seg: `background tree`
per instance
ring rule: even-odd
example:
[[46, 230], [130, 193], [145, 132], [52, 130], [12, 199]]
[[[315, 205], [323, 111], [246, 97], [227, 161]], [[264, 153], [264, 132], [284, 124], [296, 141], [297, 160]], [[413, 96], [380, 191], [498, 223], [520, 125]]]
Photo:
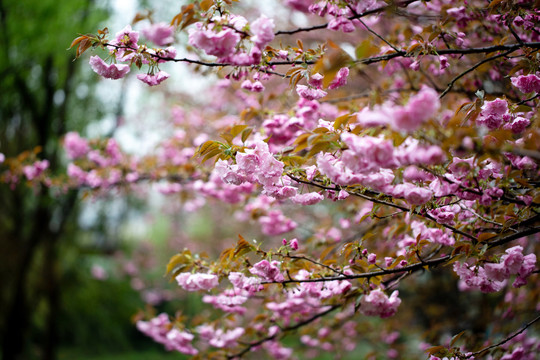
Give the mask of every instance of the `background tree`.
[[[2, 96], [0, 100], [0, 150], [7, 157], [17, 157], [19, 164], [12, 162], [5, 164], [14, 167], [38, 160], [54, 174], [59, 174], [64, 169], [60, 138], [67, 130], [82, 129], [89, 118], [98, 119], [99, 113], [92, 89], [94, 81], [81, 76], [80, 63], [74, 62], [72, 55], [65, 52], [74, 34], [95, 28], [106, 15], [105, 11], [98, 11], [93, 1], [73, 1], [60, 3], [53, 1], [21, 1], [1, 0], [0, 5], [1, 52], [0, 65]], [[77, 218], [76, 203], [78, 191], [74, 189], [64, 193], [52, 190], [45, 186], [27, 187], [24, 179], [17, 176], [22, 184], [15, 185], [12, 178], [6, 180], [14, 185], [0, 187], [2, 207], [0, 218], [0, 234], [3, 249], [0, 262], [2, 351], [4, 359], [25, 359], [33, 352], [41, 353], [43, 359], [53, 359], [56, 353], [60, 304], [59, 265], [58, 260], [59, 242], [71, 242], [77, 228], [73, 225]], [[46, 317], [42, 328], [36, 328], [36, 308], [45, 304]], [[86, 81], [86, 93], [76, 91], [79, 81]]]
[[[362, 338], [373, 349], [357, 348], [364, 357], [415, 358], [425, 351], [430, 359], [491, 357], [500, 358], [533, 358], [540, 341], [528, 332], [539, 319], [536, 262], [538, 223], [538, 94], [540, 88], [537, 2], [485, 2], [283, 1], [283, 5], [306, 14], [272, 18], [249, 6], [206, 0], [187, 3], [169, 24], [153, 22], [152, 14], [138, 14], [134, 21], [141, 33], [128, 26], [111, 36], [106, 28], [93, 35], [80, 35], [72, 43], [78, 57], [91, 47], [105, 50], [89, 57], [90, 68], [107, 79], [120, 79], [134, 71], [138, 80], [151, 86], [169, 83], [165, 62], [186, 63], [205, 76], [214, 70], [220, 80], [201, 95], [195, 91], [167, 115], [173, 121], [154, 154], [140, 156], [123, 152], [114, 139], [87, 140], [72, 132], [65, 136], [69, 179], [60, 185], [69, 188], [91, 187], [96, 195], [119, 191], [138, 191], [148, 182], [157, 184], [162, 192], [179, 201], [175, 211], [196, 212], [211, 204], [210, 214], [256, 227], [243, 229], [232, 247], [222, 249], [230, 239], [206, 250], [198, 243], [194, 251], [180, 248], [167, 265], [166, 273], [187, 291], [213, 291], [200, 299], [209, 306], [197, 316], [148, 313], [136, 323], [139, 330], [169, 349], [204, 358], [238, 358], [263, 350], [272, 358], [291, 358], [294, 349], [305, 355], [354, 351]], [[35, 184], [55, 181], [40, 169], [41, 163], [31, 164]], [[180, 50], [172, 47], [175, 28], [187, 46]], [[163, 105], [174, 105], [179, 98], [167, 91]], [[298, 334], [298, 341], [286, 342], [290, 334]], [[297, 18], [305, 24], [288, 25]], [[216, 200], [227, 204], [224, 212]]]

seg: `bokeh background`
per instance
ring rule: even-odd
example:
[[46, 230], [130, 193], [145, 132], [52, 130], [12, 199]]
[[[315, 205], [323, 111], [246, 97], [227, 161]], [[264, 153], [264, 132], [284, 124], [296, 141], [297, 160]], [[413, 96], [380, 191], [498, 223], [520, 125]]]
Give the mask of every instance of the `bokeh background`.
[[[168, 311], [173, 314], [181, 306], [195, 313], [198, 302], [190, 303], [172, 294], [176, 287], [163, 277], [164, 267], [172, 252], [168, 230], [169, 220], [154, 217], [146, 204], [135, 197], [113, 194], [81, 201], [87, 195], [82, 191], [53, 191], [46, 188], [32, 188], [21, 181], [17, 187], [0, 186], [0, 346], [3, 359], [153, 359], [182, 358], [181, 354], [171, 354], [137, 331], [133, 323], [140, 311]], [[8, 157], [21, 156], [21, 160], [32, 157], [48, 159], [53, 174], [65, 173], [66, 160], [61, 145], [62, 136], [69, 131], [77, 131], [86, 136], [114, 136], [125, 116], [124, 110], [131, 94], [127, 83], [99, 84], [97, 76], [89, 69], [86, 58], [74, 62], [74, 50], [67, 50], [72, 40], [80, 33], [96, 33], [97, 29], [123, 22], [122, 27], [130, 21], [137, 7], [145, 7], [144, 3], [125, 1], [57, 0], [0, 0], [0, 151]], [[148, 304], [156, 308], [149, 310]]]

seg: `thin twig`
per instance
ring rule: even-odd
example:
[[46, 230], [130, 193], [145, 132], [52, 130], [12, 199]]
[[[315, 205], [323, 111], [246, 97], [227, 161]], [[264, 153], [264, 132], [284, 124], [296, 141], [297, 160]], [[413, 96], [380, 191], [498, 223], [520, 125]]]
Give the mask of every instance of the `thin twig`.
[[[540, 42], [528, 42], [521, 44], [517, 44], [499, 45], [487, 47], [472, 48], [464, 49], [433, 49], [432, 53], [437, 55], [452, 54], [463, 54], [461, 55], [472, 54], [489, 53], [497, 51], [502, 51], [506, 50], [510, 53], [522, 47], [528, 47], [538, 49], [540, 48]], [[250, 67], [254, 65], [241, 65], [230, 63], [226, 63], [210, 62], [187, 58], [175, 58], [165, 57], [158, 54], [148, 54], [156, 59], [174, 62], [182, 62], [211, 67]], [[408, 53], [404, 51], [397, 51], [392, 53], [383, 55], [356, 60], [355, 63], [360, 64], [370, 64], [393, 59], [399, 57], [409, 57]], [[297, 60], [281, 60], [277, 61], [271, 61], [264, 65], [270, 66], [279, 65], [301, 65], [305, 64], [310, 65], [315, 64], [316, 60], [303, 61]], [[118, 49], [128, 49], [134, 51], [138, 50], [128, 47], [105, 43], [103, 47], [112, 47]]]
[[[359, 19], [366, 16], [376, 14], [387, 10], [392, 6], [396, 6], [405, 7], [414, 2], [419, 0], [409, 0], [401, 3], [396, 3], [389, 5], [366, 11], [366, 12], [348, 17], [349, 20]], [[309, 27], [303, 27], [291, 30], [282, 30], [275, 32], [275, 36], [284, 35], [290, 35], [295, 34], [301, 32], [307, 32], [315, 30], [326, 29], [329, 23], [322, 24]]]
[[472, 353], [467, 356], [466, 357], [466, 358], [470, 358], [481, 354], [494, 348], [500, 347], [523, 332], [529, 327], [539, 320], [540, 320], [540, 313], [537, 317], [530, 321], [525, 325], [518, 331], [510, 336], [504, 339], [498, 343], [492, 345], [484, 348], [478, 351]]
[[[292, 326], [282, 328], [280, 332], [284, 333], [296, 330], [326, 315], [342, 306], [343, 305], [332, 305], [330, 308], [307, 319], [299, 322]], [[242, 350], [240, 352], [227, 356], [227, 359], [236, 359], [241, 357], [252, 349], [261, 345], [266, 342], [273, 340], [279, 335], [279, 332], [273, 335], [265, 337], [249, 344]]]
[[344, 273], [327, 265], [321, 263], [317, 261], [307, 257], [300, 255], [291, 255], [276, 253], [277, 254], [273, 254], [273, 255], [285, 258], [303, 260], [310, 262], [314, 264], [325, 268], [340, 275], [344, 275]]
[[[473, 210], [473, 209], [462, 204], [460, 204], [460, 206], [461, 208], [470, 212], [477, 217], [483, 221], [500, 227], [504, 227], [504, 225], [495, 221], [488, 219], [482, 216]], [[517, 230], [513, 229], [511, 227], [509, 228], [517, 232]]]
[[[336, 103], [348, 101], [356, 99], [365, 98], [370, 96], [374, 93], [371, 91], [367, 91], [357, 94], [350, 95], [345, 97], [336, 98], [327, 100], [320, 100], [320, 102], [332, 103]], [[380, 94], [385, 95], [393, 93], [405, 92], [412, 91], [416, 91], [412, 89], [390, 89], [383, 91], [379, 92]]]
[[397, 268], [388, 269], [384, 269], [377, 271], [368, 272], [357, 274], [318, 278], [304, 279], [292, 279], [281, 281], [264, 281], [260, 284], [269, 284], [312, 283], [321, 282], [338, 281], [360, 279], [367, 278], [367, 279], [375, 277], [406, 272], [414, 272], [424, 268], [426, 266], [430, 268], [447, 262], [458, 255], [447, 255], [442, 257], [412, 264]]
[[532, 97], [521, 101], [515, 104], [517, 105], [521, 105], [533, 100], [540, 97], [540, 93]]
[[[396, 208], [401, 210], [405, 212], [411, 212], [411, 209], [407, 207], [383, 200], [377, 199], [355, 191], [346, 190], [349, 194], [354, 195], [369, 201], [383, 205]], [[477, 241], [476, 237], [452, 226], [447, 224], [442, 224], [436, 221], [436, 219], [430, 215], [426, 213], [421, 213], [417, 211], [414, 211], [414, 214], [428, 219], [456, 233], [468, 238], [474, 242], [472, 243], [476, 243]], [[295, 177], [291, 174], [287, 174], [290, 178], [298, 182], [318, 187], [322, 189], [329, 190], [341, 190], [338, 188], [333, 188], [322, 185], [311, 181], [307, 181], [299, 179]]]
[[378, 38], [389, 46], [397, 52], [403, 51], [402, 50], [398, 48], [384, 38], [376, 32], [369, 27], [360, 19], [357, 20], [367, 29], [367, 30]]
[[451, 80], [447, 87], [439, 97], [441, 99], [449, 92], [457, 81], [458, 80], [467, 74], [473, 71], [480, 66], [486, 63], [494, 60], [501, 57], [505, 56], [510, 53], [518, 49], [511, 49], [513, 50], [508, 50], [500, 54], [495, 55], [481, 61], [476, 64], [470, 68], [460, 74]]

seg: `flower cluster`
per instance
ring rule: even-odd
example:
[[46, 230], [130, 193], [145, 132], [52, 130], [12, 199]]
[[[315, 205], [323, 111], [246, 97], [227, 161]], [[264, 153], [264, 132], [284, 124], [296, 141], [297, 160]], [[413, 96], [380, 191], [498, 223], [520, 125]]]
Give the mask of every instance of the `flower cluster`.
[[234, 347], [237, 343], [237, 339], [245, 333], [245, 329], [238, 327], [234, 329], [224, 331], [223, 329], [214, 329], [214, 327], [209, 325], [202, 325], [196, 328], [196, 329], [201, 339], [207, 341], [209, 345], [219, 348]]
[[[194, 28], [190, 28], [189, 33], [189, 43], [195, 47], [204, 51], [206, 54], [217, 57], [219, 62], [245, 66], [258, 64], [261, 60], [262, 52], [267, 44], [271, 42], [274, 38], [274, 21], [263, 15], [250, 23], [244, 17], [236, 15], [229, 16], [220, 16], [210, 19], [210, 24], [205, 24], [201, 22], [196, 23]], [[250, 51], [246, 50], [241, 46], [242, 36], [249, 27], [250, 33], [250, 38], [252, 45]]]
[[163, 313], [148, 321], [143, 321], [141, 320], [136, 323], [137, 329], [157, 342], [163, 344], [168, 351], [175, 350], [184, 354], [193, 355], [198, 355], [198, 350], [193, 347], [191, 343], [194, 338], [194, 335], [184, 331], [181, 331], [173, 327], [169, 319], [167, 314]]
[[364, 315], [373, 316], [378, 316], [382, 318], [386, 318], [394, 315], [397, 311], [397, 309], [401, 303], [401, 299], [398, 298], [399, 293], [396, 289], [389, 298], [381, 289], [376, 289], [369, 292], [369, 294], [363, 296], [360, 300], [360, 310]]
[[209, 290], [219, 285], [218, 276], [211, 274], [197, 273], [193, 274], [184, 272], [176, 276], [176, 280], [181, 287], [188, 291]]
[[520, 287], [527, 283], [527, 278], [534, 271], [536, 264], [536, 254], [522, 255], [523, 247], [519, 246], [515, 246], [506, 250], [506, 252], [500, 259], [500, 263], [487, 263], [483, 266], [477, 265], [469, 265], [465, 263], [454, 262], [454, 270], [459, 276], [462, 282], [461, 285], [464, 289], [479, 289], [483, 292], [495, 292], [499, 291], [506, 285], [506, 281], [512, 275], [518, 275], [513, 284], [514, 287]]
[[[137, 78], [143, 82], [151, 86], [158, 85], [169, 77], [169, 74], [163, 71], [154, 72], [158, 63], [164, 62], [164, 59], [173, 59], [176, 55], [176, 50], [171, 47], [164, 49], [149, 49], [145, 46], [139, 46], [139, 31], [134, 31], [129, 25], [116, 34], [114, 39], [107, 44], [113, 63], [108, 64], [100, 57], [96, 55], [92, 56], [89, 62], [92, 69], [99, 75], [105, 78], [115, 80], [125, 77], [130, 71], [130, 66], [132, 63], [149, 65], [151, 70], [146, 74], [138, 74]], [[163, 23], [157, 23], [143, 30], [144, 35], [159, 46], [163, 46], [172, 43], [174, 39], [172, 35], [174, 28]], [[123, 62], [118, 65], [117, 61]]]
[[279, 268], [280, 263], [277, 261], [268, 262], [267, 260], [263, 260], [253, 265], [249, 270], [252, 274], [260, 277], [268, 281], [274, 281], [279, 282], [285, 280]]

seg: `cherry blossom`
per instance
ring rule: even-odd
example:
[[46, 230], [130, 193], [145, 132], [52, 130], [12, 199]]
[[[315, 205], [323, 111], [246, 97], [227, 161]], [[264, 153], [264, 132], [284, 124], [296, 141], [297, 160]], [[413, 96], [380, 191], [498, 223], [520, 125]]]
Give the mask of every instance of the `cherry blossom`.
[[112, 64], [108, 65], [98, 56], [91, 56], [89, 62], [91, 66], [92, 70], [93, 70], [99, 75], [109, 79], [119, 79], [124, 77], [128, 72], [129, 74], [130, 69], [129, 65], [123, 64]]

